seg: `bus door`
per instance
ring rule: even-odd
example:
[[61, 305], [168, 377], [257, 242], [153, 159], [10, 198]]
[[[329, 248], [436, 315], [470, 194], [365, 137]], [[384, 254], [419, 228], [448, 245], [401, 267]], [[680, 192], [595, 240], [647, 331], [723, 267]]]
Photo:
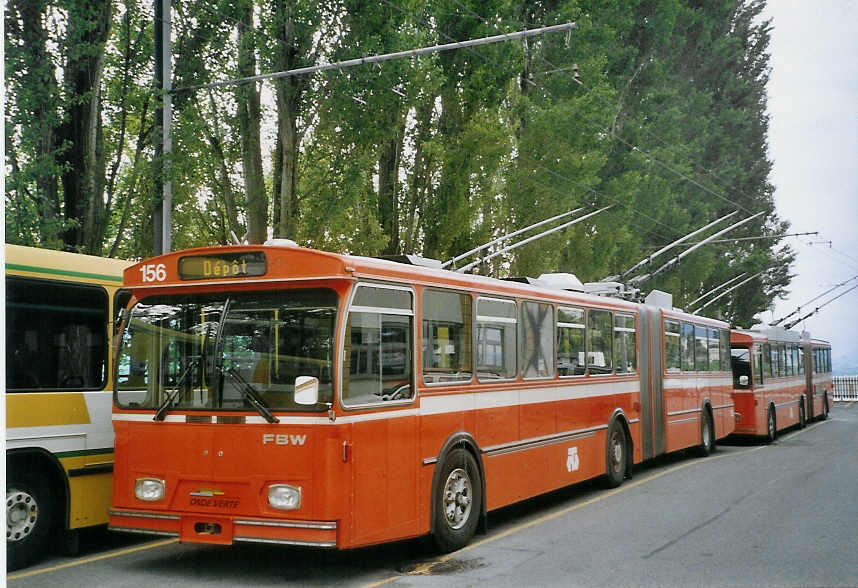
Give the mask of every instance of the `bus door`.
[[418, 522], [418, 475], [420, 471], [418, 449], [418, 417], [412, 412], [416, 397], [414, 374], [414, 296], [410, 288], [373, 284], [359, 284], [356, 288], [348, 316], [344, 340], [341, 401], [345, 410], [354, 415], [350, 437], [343, 449], [344, 461], [351, 462], [352, 490], [352, 542], [359, 544], [381, 541], [386, 537], [415, 533]]

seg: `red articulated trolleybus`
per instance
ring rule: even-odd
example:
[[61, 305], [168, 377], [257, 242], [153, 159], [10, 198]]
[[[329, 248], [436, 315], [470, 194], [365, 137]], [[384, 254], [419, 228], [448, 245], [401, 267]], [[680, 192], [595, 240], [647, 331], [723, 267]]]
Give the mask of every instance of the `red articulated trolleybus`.
[[781, 430], [797, 425], [803, 429], [808, 419], [826, 418], [830, 407], [831, 375], [830, 346], [826, 342], [804, 338], [797, 333], [778, 327], [768, 327], [754, 330], [732, 330], [731, 335], [731, 348], [735, 393], [736, 426], [734, 434], [763, 437], [772, 442]]
[[491, 509], [604, 474], [609, 486], [618, 486], [634, 464], [665, 452], [696, 446], [705, 454], [733, 429], [728, 325], [663, 307], [438, 269], [431, 261], [411, 258], [412, 264], [316, 251], [274, 241], [267, 245], [206, 248], [168, 254], [131, 266], [124, 275], [133, 296], [118, 343], [114, 421], [116, 440], [113, 504], [109, 519], [112, 529], [179, 537], [180, 541], [221, 544], [260, 542], [345, 549], [431, 533], [442, 550], [464, 546]]

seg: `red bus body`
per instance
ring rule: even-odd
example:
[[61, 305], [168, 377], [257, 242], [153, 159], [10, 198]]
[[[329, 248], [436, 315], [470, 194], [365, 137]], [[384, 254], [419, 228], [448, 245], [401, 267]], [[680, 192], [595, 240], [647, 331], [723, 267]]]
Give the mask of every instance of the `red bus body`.
[[[116, 361], [124, 372], [113, 415], [116, 443], [111, 529], [175, 536], [186, 542], [226, 544], [243, 541], [348, 548], [434, 533], [442, 471], [458, 447], [471, 453], [479, 471], [472, 481], [481, 491], [480, 515], [517, 501], [605, 474], [611, 459], [608, 433], [615, 427], [623, 430], [625, 467], [667, 452], [701, 445], [705, 426], [714, 428], [712, 442], [733, 432], [732, 381], [721, 341], [728, 341], [726, 323], [643, 304], [392, 262], [282, 246], [240, 246], [202, 249], [163, 255], [127, 269], [124, 280], [138, 304], [172, 297], [324, 289], [337, 293], [331, 406], [311, 412], [272, 410], [279, 422], [273, 424], [252, 408], [218, 410], [170, 408], [159, 421], [153, 408], [142, 409], [126, 398], [142, 398], [145, 392], [126, 392], [138, 359]], [[516, 308], [515, 318], [504, 318], [518, 333], [516, 374], [496, 381], [477, 378], [473, 358], [459, 359], [472, 374], [464, 377], [444, 364], [453, 356], [452, 331], [457, 325], [428, 322], [428, 314], [445, 315], [441, 294], [456, 295], [462, 301], [462, 325], [472, 339], [462, 347], [487, 363], [499, 349], [489, 333], [483, 308]], [[572, 338], [583, 325], [568, 322], [578, 308], [581, 317], [611, 318], [615, 364], [618, 341], [624, 341], [623, 373], [594, 374], [596, 363], [606, 361], [587, 343], [587, 373], [572, 376], [575, 354], [558, 361], [560, 329]], [[667, 367], [663, 321], [693, 324], [710, 336], [702, 370]], [[360, 292], [375, 292], [410, 293], [413, 308], [397, 310], [414, 323], [410, 334], [382, 326], [378, 341], [354, 334], [375, 316], [366, 308], [383, 302], [356, 302]], [[225, 264], [218, 275], [179, 277], [178, 268], [181, 258], [229, 259], [246, 254], [264, 254], [266, 267], [253, 275]], [[358, 388], [389, 371], [407, 372], [410, 361], [411, 380], [363, 405], [344, 400]], [[528, 324], [541, 315], [554, 347], [532, 365], [542, 376], [527, 376], [530, 344]], [[282, 485], [300, 489], [300, 507], [288, 511], [272, 507], [271, 488]], [[162, 498], [141, 501], [135, 490], [148, 479], [162, 486]], [[124, 331], [118, 352], [129, 353], [134, 339]], [[169, 349], [159, 350], [145, 357], [166, 357]], [[391, 342], [401, 335], [410, 345]], [[202, 387], [192, 393], [202, 397], [208, 392]]]

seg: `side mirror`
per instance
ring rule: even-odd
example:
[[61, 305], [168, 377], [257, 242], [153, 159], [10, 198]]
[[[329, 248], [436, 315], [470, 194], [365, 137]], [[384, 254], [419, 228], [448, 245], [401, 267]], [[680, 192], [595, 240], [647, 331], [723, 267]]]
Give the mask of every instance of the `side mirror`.
[[294, 399], [297, 404], [304, 405], [312, 405], [318, 403], [319, 383], [318, 378], [311, 376], [297, 376], [295, 382]]
[[747, 375], [740, 375], [739, 378], [739, 385], [743, 387], [747, 387], [749, 383], [749, 379]]

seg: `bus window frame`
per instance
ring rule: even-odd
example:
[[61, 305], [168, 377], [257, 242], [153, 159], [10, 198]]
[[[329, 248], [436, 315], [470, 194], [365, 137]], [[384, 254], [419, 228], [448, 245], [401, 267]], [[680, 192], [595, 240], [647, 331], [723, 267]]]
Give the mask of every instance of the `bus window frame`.
[[[517, 310], [518, 314], [519, 327], [517, 336], [518, 340], [517, 345], [518, 349], [517, 370], [523, 381], [551, 380], [557, 376], [557, 353], [556, 334], [557, 312], [556, 305], [548, 301], [525, 298], [518, 300]], [[527, 304], [534, 304], [540, 306], [546, 306], [550, 308], [551, 316], [551, 352], [545, 356], [550, 357], [553, 363], [547, 375], [525, 376], [525, 358], [524, 347], [525, 343], [524, 324], [525, 309]], [[543, 335], [540, 331], [539, 335]]]
[[[417, 342], [418, 318], [416, 309], [417, 297], [415, 287], [366, 280], [355, 282], [349, 293], [343, 308], [343, 314], [337, 350], [340, 359], [338, 368], [339, 380], [335, 388], [335, 403], [344, 411], [352, 412], [376, 408], [406, 406], [416, 402], [419, 395], [419, 389], [417, 385]], [[413, 392], [409, 398], [365, 403], [346, 404], [343, 397], [345, 379], [350, 375], [345, 373], [346, 334], [349, 319], [349, 315], [352, 311], [412, 317], [411, 334], [411, 370], [410, 385]], [[411, 310], [380, 307], [354, 306], [353, 302], [360, 287], [369, 287], [408, 292], [411, 296]], [[389, 310], [390, 312], [379, 313], [378, 310]]]
[[[519, 301], [515, 298], [507, 298], [490, 294], [478, 293], [474, 299], [473, 326], [473, 352], [474, 374], [477, 383], [486, 384], [514, 381], [518, 380], [520, 371], [519, 346], [520, 333], [519, 308]], [[514, 346], [515, 364], [512, 376], [507, 378], [498, 378], [480, 379], [479, 360], [478, 327], [480, 322], [487, 323], [515, 324], [516, 341]], [[479, 300], [512, 304], [514, 308], [514, 319], [509, 319], [505, 317], [494, 317], [501, 320], [481, 320], [479, 313]]]
[[[99, 386], [89, 386], [77, 387], [67, 386], [28, 388], [6, 388], [4, 375], [4, 390], [10, 394], [51, 393], [74, 392], [101, 392], [109, 390], [109, 385], [113, 381], [112, 372], [112, 345], [111, 325], [113, 318], [111, 314], [111, 297], [107, 288], [100, 284], [85, 282], [79, 282], [13, 274], [6, 273], [5, 280], [10, 280], [33, 282], [54, 287], [69, 287], [97, 291], [103, 296], [105, 305], [103, 310], [104, 314], [99, 323], [104, 325], [104, 335], [102, 340], [104, 365], [104, 372]], [[5, 323], [7, 330], [9, 325], [8, 298], [8, 288], [6, 288], [7, 297], [4, 302], [6, 315]], [[8, 375], [8, 365], [5, 370]]]
[[[476, 382], [475, 357], [475, 348], [474, 350], [475, 336], [474, 334], [476, 305], [474, 295], [469, 291], [431, 286], [427, 286], [420, 289], [420, 299], [419, 326], [420, 338], [419, 345], [421, 352], [419, 367], [420, 373], [417, 379], [424, 387], [436, 388], [454, 386], [471, 385]], [[459, 296], [467, 296], [470, 301], [470, 310], [471, 318], [469, 327], [472, 332], [470, 340], [471, 347], [470, 354], [471, 358], [470, 365], [471, 374], [469, 378], [460, 380], [439, 382], [428, 382], [424, 379], [423, 350], [422, 352], [423, 334], [423, 321], [426, 320], [423, 313], [424, 305], [424, 298], [426, 294], [432, 292], [447, 294], [455, 294]]]
[[[559, 379], [580, 378], [584, 378], [588, 376], [587, 363], [587, 340], [586, 307], [582, 306], [562, 305], [558, 304], [555, 310], [555, 344], [555, 371]], [[583, 337], [584, 369], [583, 373], [579, 374], [563, 375], [559, 374], [559, 346], [557, 340], [560, 328], [580, 330], [584, 333]], [[560, 312], [580, 311], [582, 316], [582, 323], [569, 323], [560, 321]]]

